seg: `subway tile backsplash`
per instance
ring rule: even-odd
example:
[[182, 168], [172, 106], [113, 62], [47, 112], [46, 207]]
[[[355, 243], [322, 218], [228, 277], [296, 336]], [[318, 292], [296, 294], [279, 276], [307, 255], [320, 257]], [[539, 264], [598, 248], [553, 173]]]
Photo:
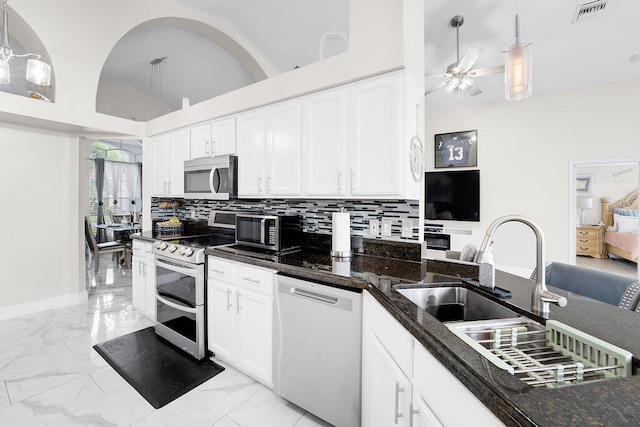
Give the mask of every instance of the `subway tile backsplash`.
[[[209, 200], [188, 200], [153, 197], [151, 201], [151, 219], [168, 219], [175, 215], [182, 219], [192, 219], [192, 212], [196, 219], [207, 219], [211, 210], [225, 210], [243, 212], [263, 212], [269, 214], [300, 214], [303, 220], [303, 228], [305, 232], [331, 234], [332, 224], [332, 213], [338, 211], [342, 208], [351, 214], [351, 235], [373, 238], [368, 232], [369, 220], [387, 218], [391, 219], [391, 236], [376, 236], [377, 239], [391, 240], [418, 241], [418, 233], [422, 231], [422, 227], [419, 223], [419, 200], [308, 200], [282, 199], [215, 201]], [[401, 223], [402, 219], [410, 219], [413, 224], [412, 238], [401, 238]], [[180, 207], [173, 209], [163, 209], [159, 207], [159, 202], [176, 200], [181, 203]]]

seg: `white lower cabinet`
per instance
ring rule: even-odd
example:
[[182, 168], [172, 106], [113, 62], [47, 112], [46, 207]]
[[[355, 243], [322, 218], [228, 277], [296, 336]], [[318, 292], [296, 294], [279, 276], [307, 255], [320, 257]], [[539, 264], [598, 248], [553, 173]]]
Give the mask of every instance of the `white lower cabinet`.
[[156, 287], [154, 270], [155, 264], [152, 249], [152, 244], [134, 240], [132, 245], [133, 249], [132, 258], [132, 300], [134, 308], [142, 312], [145, 316], [154, 321], [156, 320], [155, 286]]
[[433, 356], [399, 324], [369, 293], [365, 292], [363, 311], [362, 426], [498, 426], [504, 425], [495, 415]]
[[227, 362], [268, 387], [273, 387], [273, 293], [275, 278], [274, 271], [209, 256], [208, 265], [207, 313], [208, 319], [208, 348], [219, 358]]

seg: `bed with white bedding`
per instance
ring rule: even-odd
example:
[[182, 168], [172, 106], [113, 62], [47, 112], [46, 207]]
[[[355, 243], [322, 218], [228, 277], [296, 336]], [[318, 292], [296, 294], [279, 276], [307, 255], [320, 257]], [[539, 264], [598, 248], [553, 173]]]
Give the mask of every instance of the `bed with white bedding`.
[[637, 263], [638, 259], [638, 192], [636, 189], [625, 198], [613, 203], [609, 203], [609, 198], [604, 196], [601, 200], [602, 206], [602, 215], [603, 221], [606, 227], [604, 237], [605, 249], [606, 253], [615, 255]]

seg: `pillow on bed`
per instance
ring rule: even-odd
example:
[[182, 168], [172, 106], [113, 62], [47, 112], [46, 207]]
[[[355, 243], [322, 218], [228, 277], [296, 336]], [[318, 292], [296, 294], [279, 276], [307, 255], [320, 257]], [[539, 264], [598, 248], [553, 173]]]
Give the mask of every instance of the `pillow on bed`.
[[618, 232], [625, 233], [638, 233], [638, 217], [625, 216], [621, 215], [614, 214], [614, 227]]
[[620, 208], [615, 208], [613, 213], [622, 216], [638, 217], [638, 209]]

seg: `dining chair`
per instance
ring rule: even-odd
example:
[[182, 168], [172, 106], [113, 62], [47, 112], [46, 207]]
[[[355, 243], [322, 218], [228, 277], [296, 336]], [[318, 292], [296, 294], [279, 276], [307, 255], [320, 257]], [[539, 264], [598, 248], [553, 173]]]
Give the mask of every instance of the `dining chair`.
[[94, 259], [94, 272], [97, 273], [99, 269], [100, 254], [107, 253], [118, 254], [118, 258], [125, 253], [126, 244], [121, 242], [115, 241], [111, 242], [97, 243], [94, 234], [93, 234], [91, 222], [89, 217], [85, 215], [85, 237]]

